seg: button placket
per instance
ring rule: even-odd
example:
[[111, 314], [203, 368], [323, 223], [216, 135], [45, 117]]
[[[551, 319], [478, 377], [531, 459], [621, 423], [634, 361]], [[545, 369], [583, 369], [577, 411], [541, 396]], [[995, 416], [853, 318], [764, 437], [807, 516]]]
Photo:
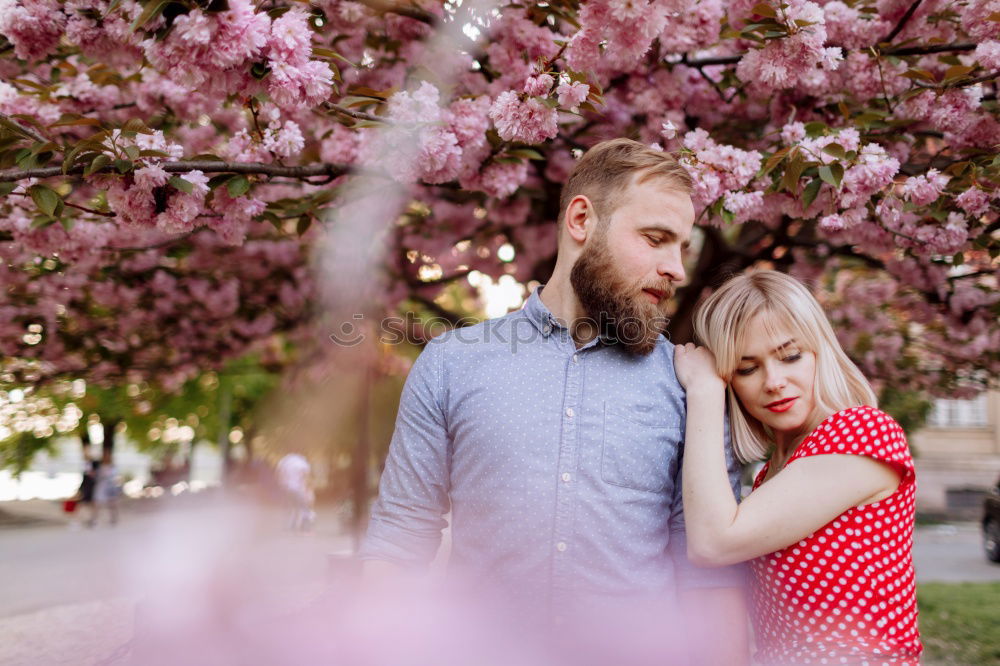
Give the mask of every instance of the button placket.
[[579, 432], [577, 424], [581, 418], [582, 372], [583, 366], [579, 361], [575, 344], [569, 352], [565, 367], [564, 404], [557, 470], [559, 470], [556, 492], [556, 512], [553, 534], [552, 588], [550, 592], [550, 601], [554, 614], [564, 610], [574, 584], [573, 561], [577, 558], [571, 557], [574, 534], [572, 530], [575, 505], [576, 483], [570, 483], [576, 470]]

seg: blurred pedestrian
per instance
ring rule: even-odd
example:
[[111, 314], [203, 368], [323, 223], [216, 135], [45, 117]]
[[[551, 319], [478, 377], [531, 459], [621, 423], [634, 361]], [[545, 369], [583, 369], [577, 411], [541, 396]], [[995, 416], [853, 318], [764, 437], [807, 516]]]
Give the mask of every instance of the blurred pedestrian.
[[314, 501], [314, 493], [310, 484], [311, 466], [305, 456], [298, 452], [293, 451], [287, 454], [280, 459], [275, 469], [278, 482], [288, 507], [288, 525], [290, 530], [303, 532], [311, 530], [315, 520]]
[[112, 461], [111, 451], [104, 451], [100, 465], [97, 466], [93, 496], [94, 506], [92, 525], [96, 523], [102, 511], [107, 511], [110, 525], [116, 525], [118, 521], [118, 499], [120, 492], [117, 469]]
[[83, 471], [80, 486], [75, 497], [77, 504], [78, 514], [86, 527], [94, 527], [96, 515], [93, 502], [97, 473], [100, 462], [85, 457]]

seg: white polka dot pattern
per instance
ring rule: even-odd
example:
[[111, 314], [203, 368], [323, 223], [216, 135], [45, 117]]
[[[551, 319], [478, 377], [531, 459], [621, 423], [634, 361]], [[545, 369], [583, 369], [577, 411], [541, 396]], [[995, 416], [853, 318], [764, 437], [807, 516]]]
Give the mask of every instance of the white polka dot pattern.
[[[849, 510], [798, 543], [751, 562], [752, 579], [751, 598], [760, 662], [771, 664], [918, 664], [922, 648], [917, 627], [917, 611], [912, 554], [915, 484], [914, 468], [902, 428], [888, 415], [870, 406], [847, 408], [827, 418], [800, 445], [786, 464], [807, 456], [834, 454], [861, 455], [889, 464], [902, 474], [900, 485], [892, 495], [877, 502]], [[758, 475], [754, 488], [759, 486], [767, 472], [766, 466]]]

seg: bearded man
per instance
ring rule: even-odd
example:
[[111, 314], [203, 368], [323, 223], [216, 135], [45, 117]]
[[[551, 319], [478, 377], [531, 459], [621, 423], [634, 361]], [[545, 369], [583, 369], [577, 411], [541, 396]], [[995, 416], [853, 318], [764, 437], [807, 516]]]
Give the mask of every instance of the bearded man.
[[[561, 195], [558, 259], [550, 282], [533, 293], [522, 310], [434, 338], [413, 365], [401, 399], [396, 427], [361, 555], [367, 578], [424, 566], [436, 555], [450, 510], [452, 543], [449, 566], [504, 590], [554, 617], [564, 616], [586, 599], [676, 598], [687, 617], [712, 617], [713, 630], [693, 628], [694, 635], [712, 636], [700, 649], [699, 663], [745, 664], [747, 651], [740, 569], [701, 569], [688, 562], [680, 481], [686, 398], [673, 370], [673, 346], [663, 335], [670, 297], [685, 275], [683, 260], [694, 222], [690, 177], [673, 156], [623, 138], [599, 143], [580, 157]], [[738, 495], [739, 469], [729, 453], [733, 491]]]

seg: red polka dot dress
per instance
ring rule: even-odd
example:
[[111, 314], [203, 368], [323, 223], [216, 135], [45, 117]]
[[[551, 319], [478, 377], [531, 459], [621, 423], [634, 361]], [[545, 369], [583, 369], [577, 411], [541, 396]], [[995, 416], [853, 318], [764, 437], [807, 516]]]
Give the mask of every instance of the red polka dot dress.
[[[852, 508], [798, 543], [752, 561], [751, 598], [759, 661], [766, 664], [918, 664], [922, 648], [917, 628], [917, 611], [912, 554], [915, 483], [914, 467], [902, 429], [890, 416], [870, 406], [853, 407], [831, 415], [803, 440], [786, 464], [811, 455], [839, 454], [868, 456], [890, 465], [901, 473], [901, 483], [891, 496], [866, 506]], [[768, 470], [766, 466], [755, 479], [754, 490], [761, 484]]]

